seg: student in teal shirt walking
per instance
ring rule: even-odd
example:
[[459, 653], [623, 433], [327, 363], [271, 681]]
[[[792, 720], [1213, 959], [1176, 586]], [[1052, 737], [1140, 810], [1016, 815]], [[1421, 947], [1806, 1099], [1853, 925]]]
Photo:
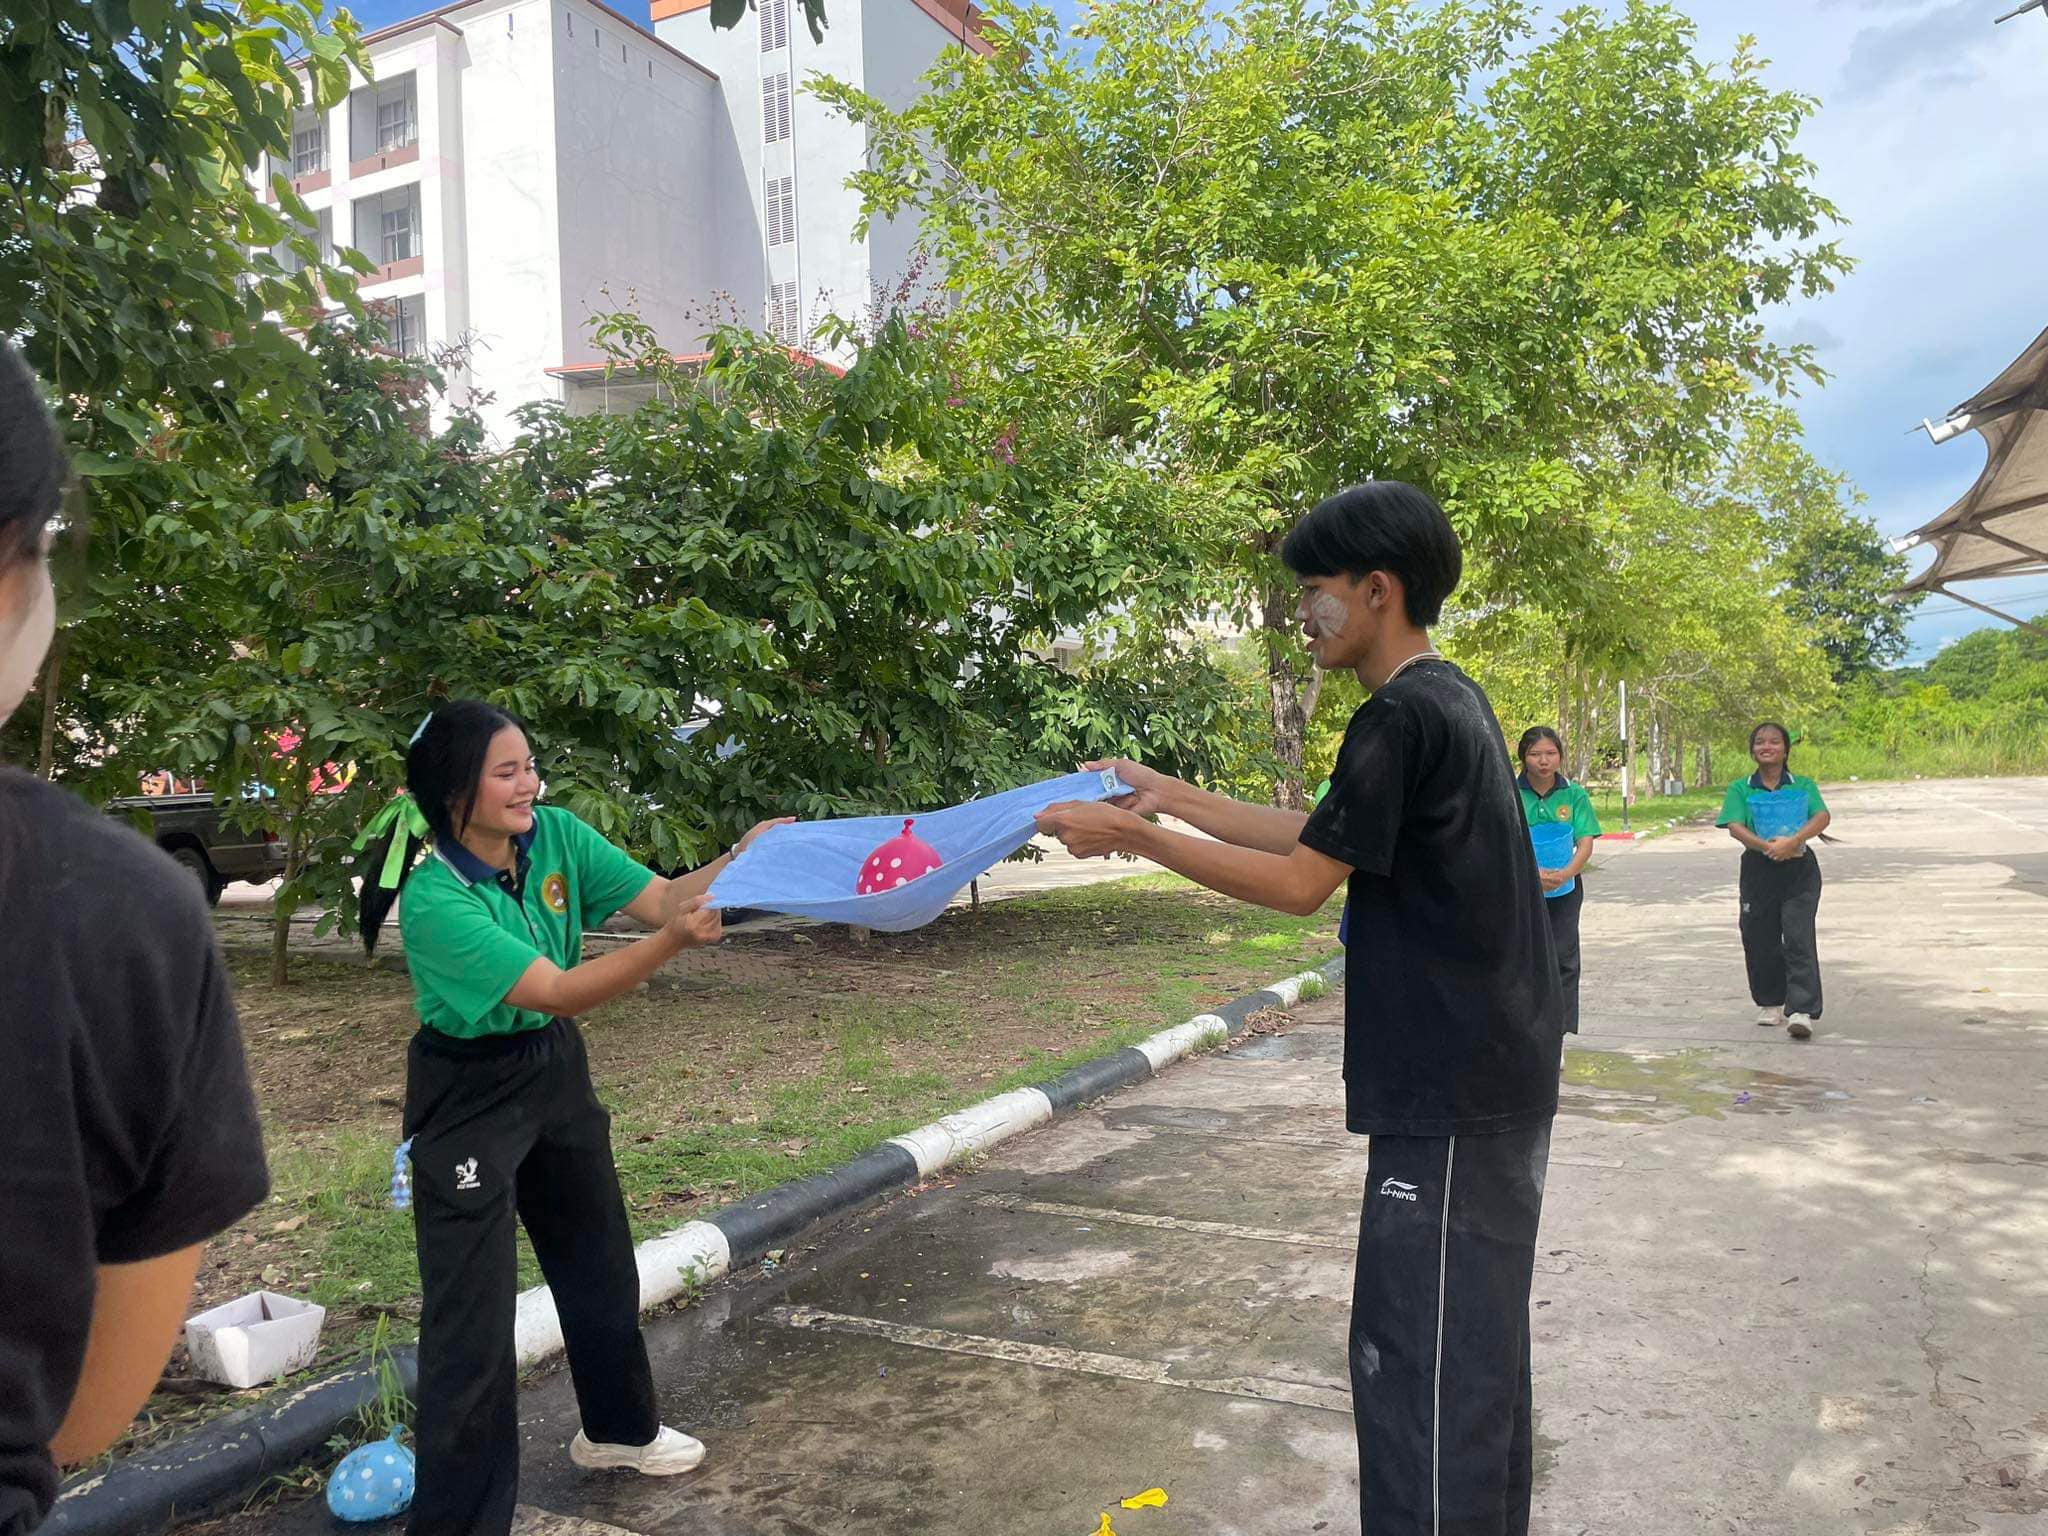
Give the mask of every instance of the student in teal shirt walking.
[[1539, 870], [1564, 1004], [1564, 1031], [1578, 1033], [1580, 962], [1579, 922], [1584, 899], [1584, 871], [1602, 829], [1587, 792], [1563, 774], [1564, 747], [1556, 730], [1539, 725], [1524, 732], [1516, 750], [1523, 769], [1517, 780], [1527, 825], [1569, 825], [1575, 842], [1571, 861], [1561, 868]]
[[[1809, 1040], [1823, 1008], [1816, 938], [1817, 908], [1823, 882], [1818, 861], [1807, 845], [1830, 824], [1830, 814], [1816, 782], [1794, 775], [1789, 768], [1790, 735], [1781, 723], [1766, 720], [1753, 728], [1750, 745], [1757, 772], [1731, 784], [1717, 821], [1744, 848], [1739, 878], [1740, 928], [1751, 992], [1763, 1027], [1784, 1026], [1793, 1040]], [[1789, 830], [1774, 836], [1758, 829], [1758, 814], [1786, 816], [1780, 793], [1805, 802], [1791, 807]]]

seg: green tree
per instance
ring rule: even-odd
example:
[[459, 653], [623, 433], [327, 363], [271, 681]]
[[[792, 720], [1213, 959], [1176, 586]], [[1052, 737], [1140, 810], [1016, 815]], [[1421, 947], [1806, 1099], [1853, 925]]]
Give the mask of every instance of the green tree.
[[1752, 503], [1764, 521], [1775, 557], [1775, 578], [1784, 585], [1787, 611], [1805, 625], [1828, 658], [1834, 680], [1844, 682], [1894, 664], [1906, 651], [1905, 625], [1918, 601], [1894, 602], [1893, 595], [1908, 575], [1908, 564], [1878, 532], [1873, 521], [1856, 510], [1862, 498], [1842, 475], [1819, 462], [1803, 443], [1798, 419], [1787, 409], [1759, 404], [1750, 412], [1726, 479], [1726, 492]]
[[[213, 630], [225, 615], [187, 596], [145, 530], [161, 508], [242, 493], [282, 422], [291, 424], [311, 461], [327, 459], [315, 363], [272, 317], [306, 320], [328, 295], [353, 305], [352, 276], [318, 268], [309, 213], [281, 180], [265, 196], [248, 178], [266, 154], [284, 154], [303, 83], [321, 107], [346, 93], [349, 64], [363, 62], [346, 11], [324, 32], [319, 0], [249, 0], [230, 8], [184, 0], [119, 0], [90, 6], [33, 0], [10, 8], [0, 52], [0, 163], [6, 179], [9, 230], [0, 243], [0, 329], [19, 340], [31, 364], [52, 387], [75, 464], [88, 486], [95, 578], [60, 632], [14, 750], [51, 772], [63, 747], [63, 681], [109, 665], [147, 665], [144, 643], [161, 641], [169, 674], [190, 637]], [[288, 276], [270, 251], [288, 243], [310, 266]]]
[[180, 650], [174, 677], [140, 665], [98, 669], [79, 692], [107, 727], [78, 780], [107, 794], [161, 763], [209, 781], [244, 822], [278, 833], [289, 859], [274, 926], [273, 975], [284, 981], [291, 913], [309, 901], [352, 929], [356, 896], [348, 839], [401, 780], [404, 743], [438, 697], [485, 696], [526, 719], [553, 798], [662, 868], [702, 863], [765, 814], [839, 814], [942, 804], [1071, 767], [1077, 757], [1136, 750], [1196, 775], [1212, 770], [1217, 726], [1237, 706], [1224, 678], [1197, 655], [1144, 649], [1142, 666], [1094, 659], [1070, 674], [1039, 658], [1034, 643], [1097, 610], [1128, 574], [1128, 558], [1100, 530], [991, 448], [968, 401], [951, 406], [941, 343], [892, 320], [839, 373], [798, 363], [784, 348], [734, 331], [717, 335], [703, 380], [685, 377], [631, 316], [601, 327], [624, 364], [662, 380], [662, 398], [630, 416], [569, 417], [555, 404], [527, 408], [521, 437], [503, 454], [480, 454], [475, 423], [461, 417], [436, 438], [419, 426], [431, 375], [372, 352], [350, 326], [315, 326], [305, 344], [320, 370], [337, 454], [313, 466], [289, 431], [272, 439], [251, 498], [185, 499], [158, 512], [146, 531], [156, 584], [176, 584], [229, 616]]
[[1298, 804], [1303, 733], [1318, 689], [1292, 634], [1293, 595], [1273, 556], [1284, 530], [1323, 493], [1368, 476], [1404, 477], [1433, 489], [1468, 539], [1495, 598], [1570, 598], [1594, 542], [1586, 519], [1608, 465], [1710, 458], [1728, 419], [1756, 385], [1782, 389], [1813, 369], [1807, 351], [1773, 344], [1760, 316], [1772, 302], [1825, 288], [1843, 260], [1816, 232], [1834, 216], [1792, 144], [1811, 102], [1766, 88], [1748, 45], [1718, 72], [1693, 57], [1691, 24], [1668, 7], [1632, 2], [1618, 19], [1578, 7], [1541, 39], [1520, 0], [1457, 0], [1427, 9], [1393, 0], [1256, 0], [1219, 12], [1198, 0], [1104, 0], [1066, 37], [1049, 10], [999, 2], [990, 8], [991, 57], [949, 58], [919, 102], [899, 113], [838, 83], [813, 84], [871, 134], [873, 168], [857, 178], [871, 217], [915, 208], [981, 372], [1060, 401], [1077, 429], [1173, 481], [1229, 575], [1229, 604], [1261, 631], [1284, 799]]

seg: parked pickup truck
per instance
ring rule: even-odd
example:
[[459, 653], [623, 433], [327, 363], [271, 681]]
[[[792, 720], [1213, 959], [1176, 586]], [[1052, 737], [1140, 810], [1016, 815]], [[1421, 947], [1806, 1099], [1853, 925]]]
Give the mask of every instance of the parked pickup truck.
[[217, 904], [224, 888], [231, 881], [267, 882], [283, 874], [285, 855], [274, 834], [242, 830], [223, 818], [210, 793], [186, 793], [122, 798], [107, 803], [107, 813], [136, 825], [136, 811], [147, 813], [154, 842], [198, 879], [210, 905]]

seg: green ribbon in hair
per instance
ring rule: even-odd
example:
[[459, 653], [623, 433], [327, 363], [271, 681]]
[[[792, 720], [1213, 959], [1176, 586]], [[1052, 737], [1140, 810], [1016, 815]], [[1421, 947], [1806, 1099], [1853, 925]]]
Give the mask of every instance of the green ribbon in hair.
[[[410, 793], [401, 793], [380, 810], [356, 837], [351, 847], [359, 852], [398, 823], [413, 837], [423, 841], [429, 838], [432, 829]], [[384, 889], [397, 889], [403, 876], [407, 859], [406, 837], [392, 836], [377, 882]]]

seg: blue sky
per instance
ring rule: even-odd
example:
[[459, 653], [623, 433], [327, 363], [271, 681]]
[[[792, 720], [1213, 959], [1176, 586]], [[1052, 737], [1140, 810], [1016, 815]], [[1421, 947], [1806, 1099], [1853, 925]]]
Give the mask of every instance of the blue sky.
[[[1831, 296], [1784, 310], [1775, 327], [1785, 336], [1813, 342], [1833, 380], [1799, 402], [1814, 451], [1855, 480], [1883, 532], [1902, 534], [1946, 507], [1971, 484], [1983, 462], [1982, 439], [1971, 433], [1938, 448], [1912, 429], [1924, 417], [1938, 418], [1995, 376], [2048, 322], [2040, 253], [2048, 249], [2048, 161], [2034, 142], [2048, 97], [2048, 18], [2033, 13], [1994, 28], [1993, 19], [2020, 0], [1678, 0], [1697, 23], [1702, 55], [1725, 59], [1740, 35], [1753, 34], [1771, 65], [1767, 80], [1821, 99], [1800, 145], [1819, 165], [1818, 183], [1849, 221], [1840, 238], [1860, 265]], [[1924, 605], [1911, 630], [1917, 656], [1991, 620], [1939, 597]], [[2022, 614], [2048, 613], [2048, 578], [1992, 585]], [[367, 0], [351, 9], [369, 27], [416, 14], [427, 6], [405, 0]], [[612, 0], [616, 7], [644, 22], [644, 0]], [[1054, 8], [1071, 17], [1076, 0], [1053, 0]]]

